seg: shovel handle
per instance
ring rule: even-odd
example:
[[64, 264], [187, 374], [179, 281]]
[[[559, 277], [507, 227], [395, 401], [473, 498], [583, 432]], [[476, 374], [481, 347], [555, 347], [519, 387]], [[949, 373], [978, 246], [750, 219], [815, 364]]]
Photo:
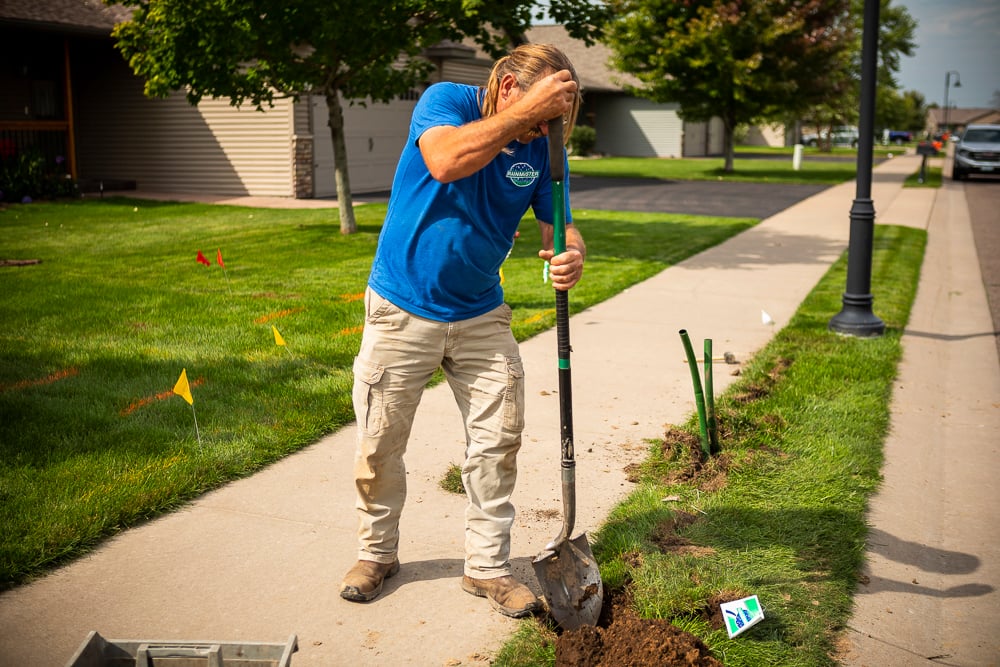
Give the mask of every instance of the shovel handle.
[[564, 149], [564, 126], [562, 116], [548, 121], [548, 142], [550, 165], [550, 176], [552, 180], [562, 182], [565, 178]]
[[[572, 389], [571, 378], [568, 291], [556, 289], [556, 314], [561, 440], [561, 471], [564, 521], [562, 531], [553, 544], [560, 544], [569, 538], [575, 523], [575, 460], [572, 411]], [[566, 227], [564, 133], [563, 117], [558, 117], [548, 121], [549, 162], [552, 187], [554, 240], [553, 249], [555, 254], [566, 252]]]

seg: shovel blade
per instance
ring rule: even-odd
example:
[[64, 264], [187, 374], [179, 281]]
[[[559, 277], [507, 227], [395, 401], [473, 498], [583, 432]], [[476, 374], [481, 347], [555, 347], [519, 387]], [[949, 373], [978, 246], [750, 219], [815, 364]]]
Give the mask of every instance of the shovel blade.
[[603, 599], [603, 586], [598, 567], [585, 533], [563, 542], [553, 550], [544, 552], [534, 559], [533, 566], [542, 591], [553, 617], [561, 627], [567, 630], [574, 630], [584, 625], [596, 626], [600, 615]]

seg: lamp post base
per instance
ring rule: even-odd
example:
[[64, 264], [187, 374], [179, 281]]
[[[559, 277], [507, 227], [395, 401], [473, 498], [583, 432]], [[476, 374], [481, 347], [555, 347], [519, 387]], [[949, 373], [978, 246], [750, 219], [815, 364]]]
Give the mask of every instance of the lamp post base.
[[884, 333], [885, 325], [883, 321], [873, 313], [871, 306], [873, 301], [872, 295], [853, 295], [844, 293], [843, 298], [843, 309], [829, 321], [828, 329], [837, 333], [858, 337], [878, 337]]

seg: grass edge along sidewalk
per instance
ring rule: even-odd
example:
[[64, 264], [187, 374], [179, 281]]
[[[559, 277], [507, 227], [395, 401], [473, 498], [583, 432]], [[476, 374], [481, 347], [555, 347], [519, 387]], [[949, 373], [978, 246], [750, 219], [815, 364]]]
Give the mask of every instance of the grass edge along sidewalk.
[[[723, 453], [701, 466], [690, 453], [699, 449], [696, 419], [668, 430], [663, 440], [652, 443], [649, 458], [633, 473], [640, 487], [615, 509], [595, 535], [593, 547], [607, 590], [626, 599], [642, 618], [664, 619], [702, 639], [726, 666], [787, 665], [834, 665], [838, 639], [848, 620], [864, 554], [867, 503], [879, 484], [884, 439], [887, 435], [892, 384], [901, 355], [901, 336], [914, 301], [927, 235], [924, 230], [882, 225], [876, 227], [872, 280], [876, 312], [887, 324], [885, 335], [871, 340], [844, 337], [826, 330], [830, 318], [839, 311], [846, 278], [846, 253], [835, 263], [802, 304], [790, 322], [746, 365], [741, 378], [716, 400]], [[523, 622], [493, 663], [500, 667], [523, 667], [554, 664], [559, 639], [551, 623], [534, 618]], [[757, 594], [765, 608], [766, 620], [731, 640], [720, 622], [718, 603]]]
[[[0, 332], [0, 588], [14, 586], [84, 553], [110, 535], [174, 508], [210, 489], [250, 474], [353, 420], [350, 393], [353, 358], [359, 345], [363, 310], [360, 301], [386, 205], [358, 207], [358, 234], [340, 236], [333, 210], [282, 210], [116, 199], [12, 205], [0, 212], [4, 235], [0, 250], [5, 258], [34, 258], [41, 263], [4, 269], [5, 290], [0, 297], [5, 326]], [[573, 291], [575, 313], [750, 227], [756, 219], [582, 211], [573, 212], [591, 244], [587, 279]], [[528, 219], [504, 268], [506, 299], [514, 309], [514, 334], [522, 340], [553, 325], [551, 285], [543, 283], [537, 224]], [[189, 381], [192, 405], [170, 392], [184, 368]]]

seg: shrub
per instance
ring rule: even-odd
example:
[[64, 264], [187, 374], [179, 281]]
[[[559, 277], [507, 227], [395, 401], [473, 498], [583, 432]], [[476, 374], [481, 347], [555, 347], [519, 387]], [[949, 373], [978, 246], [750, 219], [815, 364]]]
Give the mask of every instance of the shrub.
[[48, 199], [75, 195], [76, 185], [64, 168], [65, 158], [59, 157], [48, 161], [39, 149], [30, 148], [15, 154], [5, 151], [0, 157], [0, 201], [17, 202], [26, 202], [36, 199]]
[[573, 155], [584, 156], [590, 155], [593, 151], [596, 143], [596, 130], [588, 126], [578, 125], [572, 131], [569, 144], [570, 151]]

